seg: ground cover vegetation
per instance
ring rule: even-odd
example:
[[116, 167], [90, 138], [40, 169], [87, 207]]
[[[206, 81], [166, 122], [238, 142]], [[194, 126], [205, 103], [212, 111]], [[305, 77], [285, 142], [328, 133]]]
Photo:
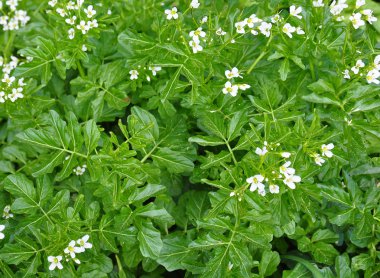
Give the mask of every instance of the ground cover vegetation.
[[379, 277], [380, 273], [380, 156], [380, 65], [378, 3], [367, 0], [297, 0], [239, 1], [187, 0], [175, 1], [5, 0], [0, 2], [0, 211], [0, 272], [3, 277]]

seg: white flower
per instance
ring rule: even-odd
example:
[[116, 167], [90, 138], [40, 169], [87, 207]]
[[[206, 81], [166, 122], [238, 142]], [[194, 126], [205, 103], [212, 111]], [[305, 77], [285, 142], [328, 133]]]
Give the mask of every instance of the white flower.
[[290, 15], [294, 16], [300, 19], [302, 19], [302, 17], [303, 16], [299, 15], [302, 11], [302, 7], [295, 8], [297, 7], [295, 5], [291, 5], [293, 6], [290, 6]]
[[73, 1], [69, 1], [66, 6], [67, 9], [70, 10], [74, 10], [75, 8], [75, 3]]
[[203, 50], [203, 48], [199, 43], [199, 39], [196, 37], [195, 36], [193, 41], [192, 39], [189, 43], [190, 46], [192, 47], [193, 53], [196, 53]]
[[268, 151], [266, 146], [265, 145], [262, 149], [258, 147], [256, 148], [255, 153], [260, 156], [264, 156]]
[[189, 35], [194, 41], [194, 38], [198, 38], [199, 40], [199, 36], [200, 37], [204, 38], [206, 35], [206, 34], [203, 30], [202, 32], [202, 27], [199, 27], [197, 30], [193, 31], [190, 32]]
[[[0, 103], [4, 103], [6, 101], [7, 97], [8, 96], [6, 96], [4, 91], [0, 91]], [[4, 215], [3, 216], [4, 218]]]
[[273, 185], [269, 185], [269, 189], [270, 193], [274, 194], [278, 194], [279, 192], [279, 186], [277, 185], [271, 184]]
[[247, 178], [246, 181], [248, 183], [251, 185], [249, 190], [252, 192], [253, 192], [257, 189], [259, 189], [259, 191], [263, 191], [265, 192], [265, 190], [264, 190], [265, 186], [262, 182], [264, 181], [264, 178], [261, 174], [257, 175]]
[[226, 35], [226, 32], [221, 29], [223, 28], [219, 28], [216, 30], [216, 34], [219, 36], [222, 36]]
[[356, 74], [358, 74], [361, 67], [362, 69], [365, 65], [363, 61], [362, 60], [358, 60], [356, 63], [356, 65], [350, 69]]
[[70, 39], [72, 40], [75, 36], [75, 30], [72, 28], [68, 30], [69, 38]]
[[73, 170], [74, 173], [78, 176], [83, 175], [85, 173], [87, 165], [86, 167], [85, 163], [82, 167], [78, 166], [74, 169]]
[[350, 79], [349, 70], [347, 69], [343, 71], [342, 74], [343, 74], [345, 79]]
[[85, 0], [77, 0], [77, 7], [81, 7], [84, 1]]
[[0, 239], [4, 239], [5, 237], [4, 233], [1, 232], [5, 229], [5, 225], [0, 225]]
[[86, 52], [88, 50], [86, 45], [84, 43], [81, 48], [82, 51]]
[[178, 16], [177, 9], [178, 8], [174, 7], [170, 10], [170, 9], [165, 10], [165, 14], [167, 15], [167, 19], [169, 20], [174, 19], [178, 19]]
[[291, 174], [290, 175], [285, 173], [285, 177], [283, 181], [289, 188], [294, 189], [295, 189], [295, 183], [299, 183], [301, 180], [300, 176], [295, 175]]
[[61, 17], [65, 17], [67, 14], [65, 10], [61, 8], [57, 8], [56, 11]]
[[23, 88], [13, 88], [12, 91], [12, 93], [8, 95], [8, 98], [12, 101], [10, 102], [15, 102], [17, 99], [22, 98], [25, 96], [21, 93], [23, 90]]
[[107, 14], [107, 15], [111, 15], [112, 13], [111, 9], [108, 9]]
[[6, 0], [6, 5], [8, 5], [12, 11], [16, 10], [18, 4], [18, 0], [8, 0], [7, 2]]
[[269, 37], [271, 33], [270, 31], [272, 27], [272, 23], [262, 22], [259, 27], [260, 32], [267, 37]]
[[314, 156], [314, 160], [317, 165], [322, 166], [322, 165], [325, 161], [319, 154], [315, 154]]
[[67, 248], [64, 249], [64, 253], [68, 254], [72, 257], [70, 258], [75, 258], [76, 254], [76, 253], [80, 253], [82, 252], [82, 248], [75, 246], [76, 243], [73, 239], [69, 244]]
[[330, 143], [326, 145], [324, 143], [321, 147], [322, 155], [327, 157], [330, 158], [334, 155], [333, 154], [331, 151], [334, 147], [334, 144], [332, 143]]
[[380, 55], [377, 55], [374, 60], [374, 67], [378, 70], [380, 70]]
[[9, 86], [15, 81], [15, 77], [14, 76], [10, 77], [8, 74], [4, 74], [2, 81], [3, 82], [7, 84]]
[[355, 9], [357, 9], [362, 6], [365, 5], [365, 0], [357, 0], [356, 2]]
[[204, 16], [201, 20], [201, 22], [202, 24], [207, 22], [208, 21], [208, 17], [206, 16]]
[[131, 70], [129, 71], [130, 77], [131, 80], [138, 79], [138, 74], [139, 74], [137, 70]]
[[289, 158], [291, 155], [291, 153], [287, 152], [283, 152], [282, 151], [281, 156], [285, 158]]
[[339, 0], [337, 1], [335, 0], [331, 3], [330, 8], [330, 13], [336, 16], [340, 14], [344, 9], [348, 7], [347, 3], [346, 5], [346, 0]]
[[290, 167], [288, 167], [292, 164], [290, 163], [292, 162], [288, 161], [286, 162], [281, 166], [280, 166], [279, 170], [280, 168], [280, 173], [285, 174], [291, 175], [295, 174], [295, 169]]
[[313, 7], [323, 7], [324, 5], [323, 0], [315, 0], [317, 1], [313, 1]]
[[52, 0], [48, 2], [48, 5], [52, 7], [53, 7], [57, 4], [57, 0]]
[[263, 21], [254, 14], [253, 13], [250, 17], [245, 20], [246, 25], [250, 28], [253, 28], [255, 23], [258, 23]]
[[92, 18], [96, 13], [96, 10], [94, 10], [92, 5], [89, 5], [86, 10], [86, 8], [85, 7], [84, 11], [86, 14], [88, 18]]
[[65, 19], [65, 21], [67, 24], [74, 25], [75, 23], [75, 21], [77, 17], [75, 16], [73, 16], [73, 17]]
[[352, 23], [354, 28], [356, 29], [360, 28], [360, 27], [365, 25], [365, 22], [361, 19], [362, 15], [361, 13], [353, 13], [355, 14], [351, 14], [353, 15], [349, 17], [349, 19]]
[[81, 251], [79, 252], [84, 252], [86, 248], [87, 249], [91, 249], [92, 248], [92, 244], [87, 242], [89, 238], [89, 235], [86, 235], [84, 236], [80, 239], [77, 240], [77, 244], [81, 247], [79, 247]]
[[244, 91], [250, 88], [251, 86], [247, 84], [240, 84], [239, 83], [238, 88]]
[[48, 259], [49, 263], [50, 261], [51, 263], [49, 267], [50, 272], [51, 271], [55, 269], [57, 267], [59, 269], [63, 269], [63, 267], [60, 261], [62, 260], [62, 256], [49, 256]]
[[159, 66], [149, 66], [149, 70], [151, 70], [154, 77], [155, 75], [156, 77], [157, 72], [161, 70], [162, 68]]
[[239, 73], [239, 70], [235, 67], [230, 70], [226, 70], [225, 72], [225, 76], [228, 78], [226, 79], [231, 79], [237, 77], [241, 77]]
[[302, 30], [302, 28], [301, 27], [297, 27], [296, 29], [296, 33], [299, 35], [302, 35], [306, 33]]
[[201, 4], [197, 1], [199, 0], [192, 0], [191, 4], [190, 2], [190, 7], [194, 9], [197, 9], [200, 5]]
[[367, 73], [366, 78], [366, 79], [369, 84], [372, 83], [379, 84], [380, 82], [377, 78], [379, 78], [380, 76], [380, 72], [376, 69], [372, 69], [374, 70], [371, 70]]
[[229, 196], [231, 197], [235, 196], [235, 192], [233, 191], [232, 191]]
[[98, 27], [98, 24], [96, 19], [91, 20], [93, 21], [89, 21], [88, 20], [87, 25], [89, 29], [96, 28]]
[[245, 33], [245, 29], [244, 28], [246, 24], [246, 22], [244, 21], [239, 22], [235, 23], [236, 32], [240, 34], [244, 34]]
[[367, 22], [371, 24], [372, 24], [372, 23], [377, 21], [377, 19], [374, 15], [373, 17], [373, 11], [369, 9], [364, 9], [366, 10], [362, 10], [361, 12], [364, 16], [365, 20], [369, 21]]
[[287, 23], [283, 26], [282, 30], [288, 37], [292, 38], [292, 33], [296, 31], [296, 28], [292, 26], [288, 23]]
[[271, 17], [271, 22], [274, 23], [281, 22], [283, 19], [280, 14], [277, 14]]
[[229, 81], [225, 83], [225, 86], [222, 91], [223, 91], [224, 94], [229, 94], [234, 97], [237, 95], [238, 90], [238, 86], [236, 85], [232, 85]]
[[[11, 213], [10, 212], [10, 205], [6, 205], [3, 210], [3, 218], [7, 219], [12, 218], [15, 216]], [[1, 93], [5, 94], [3, 93], [5, 92], [0, 92], [0, 99], [1, 97]]]
[[82, 34], [86, 34], [88, 32], [89, 28], [89, 27], [84, 20], [81, 20], [79, 25], [77, 25], [77, 29], [82, 31]]

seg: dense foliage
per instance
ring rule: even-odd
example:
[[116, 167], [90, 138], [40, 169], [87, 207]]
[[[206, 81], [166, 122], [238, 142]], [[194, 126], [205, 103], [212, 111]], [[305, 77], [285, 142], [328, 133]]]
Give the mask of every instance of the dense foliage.
[[4, 211], [0, 223], [0, 277], [374, 277], [380, 276], [380, 102], [379, 91], [380, 49], [377, 18], [378, 4], [369, 1], [285, 0], [230, 0], [132, 1], [3, 0], [0, 11], [1, 76], [0, 91], [0, 209]]

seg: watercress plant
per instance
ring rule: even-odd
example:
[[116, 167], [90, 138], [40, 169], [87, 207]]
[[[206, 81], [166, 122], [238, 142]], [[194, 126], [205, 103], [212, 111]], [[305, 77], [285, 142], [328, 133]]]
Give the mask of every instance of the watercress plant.
[[0, 271], [2, 277], [316, 277], [377, 277], [380, 272], [380, 111], [380, 84], [379, 4], [368, 0], [301, 0], [236, 1], [190, 0], [178, 1], [6, 0], [0, 2], [0, 69], [0, 208], [3, 212], [0, 224]]

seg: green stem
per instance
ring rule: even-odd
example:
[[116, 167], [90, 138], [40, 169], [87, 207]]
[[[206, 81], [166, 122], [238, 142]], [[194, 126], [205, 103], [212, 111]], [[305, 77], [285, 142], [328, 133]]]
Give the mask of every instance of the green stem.
[[253, 63], [249, 69], [248, 68], [247, 74], [250, 74], [255, 67], [258, 63], [267, 53], [267, 49], [269, 45], [273, 38], [273, 36], [271, 35], [266, 44], [264, 49], [261, 53]]
[[7, 35], [7, 43], [4, 49], [4, 58], [6, 62], [9, 60], [7, 60], [11, 53], [11, 47], [13, 44], [14, 39], [15, 35], [15, 33], [13, 32], [9, 32], [8, 30]]
[[226, 144], [230, 153], [231, 153], [233, 161], [235, 165], [236, 167], [238, 163], [230, 146], [228, 142], [229, 141], [225, 141]]
[[81, 77], [84, 78], [85, 78], [85, 75], [84, 70], [82, 66], [80, 61], [77, 61], [77, 67]]

